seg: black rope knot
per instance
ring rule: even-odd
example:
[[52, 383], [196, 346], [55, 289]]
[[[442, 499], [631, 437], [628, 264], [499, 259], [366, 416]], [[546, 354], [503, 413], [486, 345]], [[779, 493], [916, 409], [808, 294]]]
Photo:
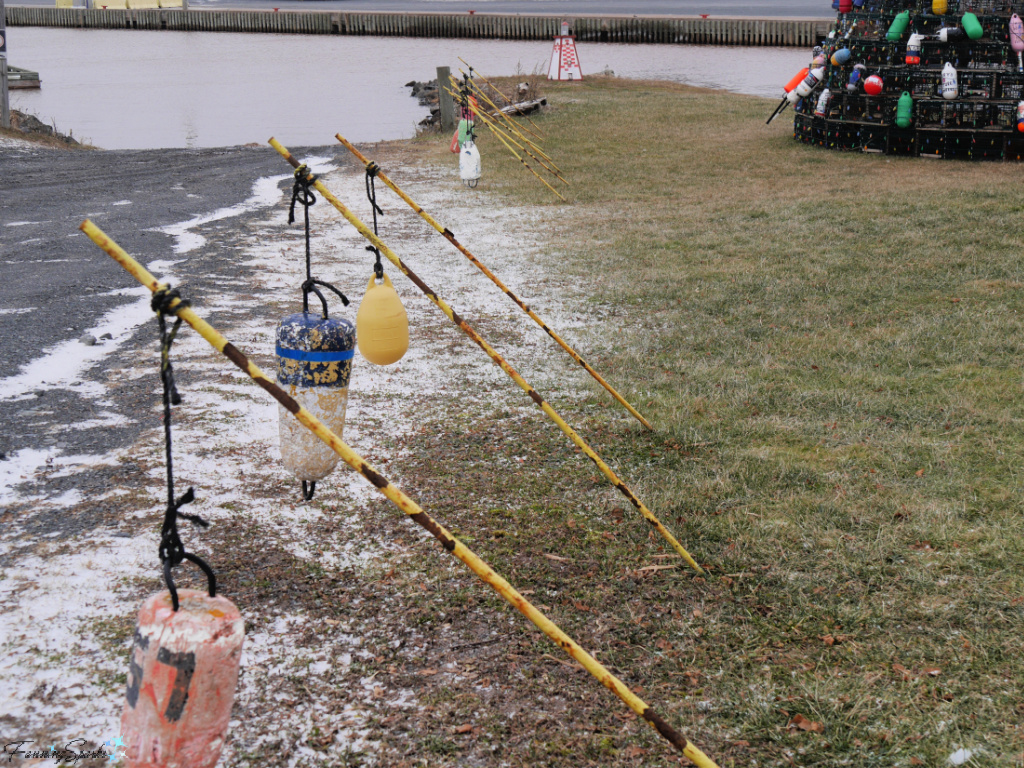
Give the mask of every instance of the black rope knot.
[[288, 223], [292, 224], [295, 220], [295, 207], [297, 202], [307, 209], [316, 203], [317, 199], [312, 190], [318, 178], [306, 165], [300, 165], [295, 171], [293, 188]]
[[[164, 578], [171, 596], [174, 612], [179, 608], [178, 594], [173, 580], [172, 569], [187, 559], [201, 568], [207, 577], [209, 596], [216, 597], [216, 578], [212, 570], [201, 558], [185, 551], [177, 529], [177, 518], [184, 518], [203, 528], [209, 524], [199, 516], [180, 512], [181, 507], [195, 500], [194, 489], [190, 487], [187, 492], [176, 499], [174, 493], [171, 422], [171, 405], [181, 404], [181, 398], [176, 387], [170, 356], [171, 348], [182, 322], [181, 318], [176, 316], [180, 310], [189, 306], [189, 302], [182, 299], [178, 290], [165, 286], [154, 293], [150, 306], [157, 314], [160, 333], [161, 353], [160, 373], [163, 386], [163, 411], [167, 481], [167, 502], [158, 553], [163, 566]], [[166, 320], [167, 313], [177, 317], [173, 326], [168, 331]]]
[[[375, 180], [381, 169], [372, 161], [366, 165], [366, 177], [365, 177], [367, 197], [371, 205], [373, 216], [373, 224], [374, 234], [378, 235], [378, 227], [377, 214], [383, 215], [383, 211], [377, 203], [376, 199]], [[380, 250], [371, 244], [364, 249], [375, 254], [375, 263], [373, 268], [376, 279], [382, 280], [384, 275]]]

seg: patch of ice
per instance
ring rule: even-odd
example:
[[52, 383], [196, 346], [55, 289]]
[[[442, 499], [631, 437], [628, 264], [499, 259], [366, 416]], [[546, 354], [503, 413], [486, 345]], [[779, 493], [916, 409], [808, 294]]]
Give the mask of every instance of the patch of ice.
[[[75, 339], [61, 342], [45, 350], [43, 355], [21, 367], [15, 375], [0, 379], [0, 399], [16, 399], [42, 388], [66, 388], [74, 383], [78, 384], [77, 390], [82, 396], [100, 397], [104, 391], [103, 385], [81, 379], [85, 372], [104, 359], [126, 341], [137, 327], [151, 318], [150, 291], [142, 286], [123, 290], [123, 294], [139, 298], [135, 302], [112, 309], [100, 318], [96, 325], [77, 335]], [[97, 338], [109, 333], [114, 338], [106, 343], [87, 346], [78, 342], [77, 337], [87, 333]], [[167, 270], [175, 262], [155, 261], [148, 266], [151, 271]]]
[[[205, 237], [190, 230], [202, 225], [252, 212], [275, 204], [282, 198], [283, 193], [279, 186], [282, 181], [292, 178], [292, 173], [259, 178], [253, 185], [250, 197], [244, 202], [195, 217], [185, 221], [152, 230], [170, 235], [176, 239], [173, 249], [175, 253], [184, 254], [203, 246], [206, 241]], [[330, 158], [314, 156], [301, 160], [316, 173], [322, 175], [334, 169], [329, 163]]]

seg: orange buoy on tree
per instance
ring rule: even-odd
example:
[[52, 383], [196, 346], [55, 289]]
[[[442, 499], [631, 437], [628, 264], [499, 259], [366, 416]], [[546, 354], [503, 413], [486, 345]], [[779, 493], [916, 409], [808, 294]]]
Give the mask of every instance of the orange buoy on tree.
[[125, 706], [121, 723], [127, 768], [214, 768], [219, 759], [230, 719], [244, 639], [244, 622], [237, 607], [228, 599], [194, 590], [179, 590], [179, 610], [174, 610], [171, 593], [165, 592], [150, 597], [140, 609], [130, 664]]
[[377, 274], [371, 276], [366, 293], [357, 313], [356, 324], [356, 335], [359, 351], [369, 362], [379, 365], [389, 365], [401, 359], [407, 351], [409, 343], [408, 320], [404, 307], [388, 276], [382, 271], [383, 284], [377, 284]]

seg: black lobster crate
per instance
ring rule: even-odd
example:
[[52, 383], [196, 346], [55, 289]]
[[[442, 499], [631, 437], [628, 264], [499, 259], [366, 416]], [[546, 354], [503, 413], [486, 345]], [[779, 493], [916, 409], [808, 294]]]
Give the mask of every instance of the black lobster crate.
[[907, 89], [915, 99], [930, 97], [938, 95], [941, 82], [941, 72], [930, 70], [916, 70], [911, 73], [909, 83]]
[[970, 160], [1002, 160], [1005, 154], [1006, 133], [998, 131], [976, 131], [972, 137], [972, 144], [970, 156]]
[[948, 159], [970, 159], [973, 146], [973, 131], [965, 130], [951, 130], [946, 133], [944, 157]]
[[917, 132], [912, 129], [893, 129], [889, 135], [888, 146], [887, 153], [895, 155], [903, 155], [909, 156], [917, 154]]
[[1024, 74], [1016, 73], [1000, 73], [996, 79], [997, 86], [994, 98], [1019, 101], [1024, 98]]
[[920, 156], [945, 157], [945, 132], [940, 129], [927, 129], [918, 131], [918, 142], [917, 149]]
[[995, 90], [996, 73], [989, 71], [976, 71], [968, 70], [959, 74], [959, 92], [961, 98], [972, 98], [989, 99], [994, 96]]
[[994, 120], [993, 125], [1002, 129], [1016, 130], [1017, 116], [1017, 105], [1012, 103], [1000, 103], [993, 105], [993, 116]]
[[1004, 160], [1020, 161], [1024, 160], [1024, 134], [1018, 133], [1005, 137], [1004, 152]]
[[865, 152], [885, 153], [888, 148], [888, 138], [890, 130], [889, 126], [885, 125], [861, 125], [858, 136], [860, 149]]

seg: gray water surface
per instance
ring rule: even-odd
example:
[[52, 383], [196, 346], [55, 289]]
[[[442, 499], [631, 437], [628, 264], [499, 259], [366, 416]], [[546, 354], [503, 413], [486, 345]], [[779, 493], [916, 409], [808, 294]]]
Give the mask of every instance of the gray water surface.
[[[32, 113], [75, 137], [106, 149], [131, 149], [226, 146], [265, 142], [272, 134], [291, 147], [332, 144], [335, 132], [359, 142], [407, 138], [414, 135], [417, 122], [429, 113], [408, 95], [407, 81], [434, 79], [436, 67], [447, 65], [457, 74], [461, 56], [487, 77], [546, 71], [551, 49], [550, 42], [75, 29], [17, 27], [8, 29], [9, 63], [41, 72], [42, 90], [11, 91], [12, 108]], [[661, 79], [761, 96], [780, 97], [783, 85], [805, 64], [809, 53], [801, 49], [578, 43], [584, 76], [610, 69], [619, 77]]]

